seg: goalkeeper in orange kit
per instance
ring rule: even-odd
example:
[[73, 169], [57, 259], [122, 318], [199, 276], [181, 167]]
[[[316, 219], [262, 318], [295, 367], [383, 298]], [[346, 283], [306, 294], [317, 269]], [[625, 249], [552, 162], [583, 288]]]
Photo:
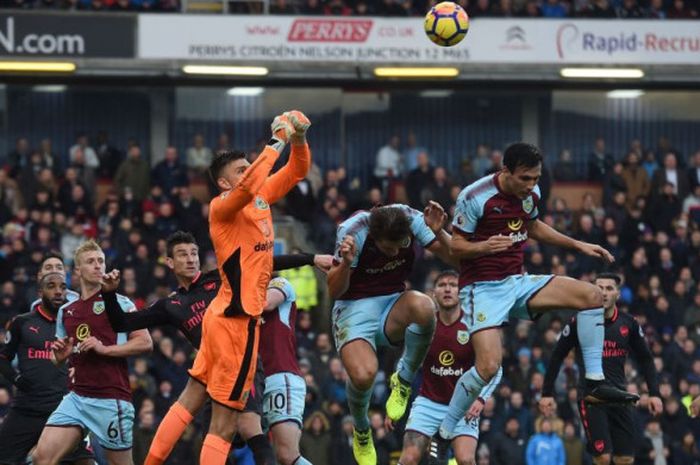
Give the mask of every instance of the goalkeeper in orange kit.
[[[273, 137], [255, 162], [251, 166], [243, 152], [227, 151], [218, 153], [210, 166], [210, 175], [222, 193], [211, 201], [209, 219], [211, 237], [222, 282], [219, 292], [207, 309], [202, 325], [202, 342], [190, 373], [191, 378], [184, 392], [166, 415], [149, 451], [146, 465], [162, 463], [192, 418], [201, 408], [208, 394], [212, 401], [212, 418], [201, 451], [200, 464], [221, 465], [225, 464], [237, 426], [237, 414], [244, 407], [252, 385], [257, 360], [260, 316], [266, 301], [266, 290], [271, 277], [274, 235], [270, 205], [282, 198], [300, 181], [304, 179], [311, 164], [310, 154], [305, 135], [310, 123], [303, 113], [291, 110], [275, 118], [272, 124]], [[288, 163], [272, 176], [267, 177], [285, 145], [291, 142], [291, 153]]]

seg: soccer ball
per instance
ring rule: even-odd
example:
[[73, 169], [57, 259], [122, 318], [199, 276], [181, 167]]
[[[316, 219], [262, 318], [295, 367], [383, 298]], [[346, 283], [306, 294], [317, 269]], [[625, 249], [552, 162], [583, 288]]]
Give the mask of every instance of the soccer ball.
[[467, 33], [469, 28], [469, 17], [462, 7], [452, 2], [446, 1], [436, 5], [426, 14], [424, 25], [425, 31], [429, 39], [436, 44], [442, 46], [454, 46], [463, 40]]

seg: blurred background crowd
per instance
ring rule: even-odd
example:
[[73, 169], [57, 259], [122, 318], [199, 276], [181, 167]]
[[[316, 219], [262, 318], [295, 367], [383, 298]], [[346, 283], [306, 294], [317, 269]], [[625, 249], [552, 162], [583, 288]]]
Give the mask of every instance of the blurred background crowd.
[[[490, 17], [557, 18], [573, 17], [590, 18], [655, 19], [696, 19], [700, 10], [700, 3], [696, 0], [457, 0], [459, 4], [466, 10], [470, 17]], [[425, 15], [430, 6], [438, 2], [434, 0], [290, 0], [250, 1], [228, 0], [227, 12], [239, 14], [260, 14], [266, 11], [271, 14], [292, 15], [380, 16], [403, 17]], [[83, 11], [160, 12], [180, 12], [183, 8], [181, 0], [1, 0], [0, 7], [10, 8], [72, 11], [79, 10]]]
[[[600, 261], [529, 241], [526, 250], [526, 266], [529, 273], [550, 273], [591, 280], [599, 271], [615, 271], [625, 276], [619, 310], [633, 314], [644, 329], [659, 375], [665, 413], [654, 419], [647, 414], [645, 388], [634, 363], [628, 364], [629, 389], [643, 395], [635, 414], [639, 434], [637, 464], [699, 465], [700, 420], [689, 418], [687, 406], [700, 390], [700, 154], [679, 153], [668, 138], [649, 148], [633, 139], [626, 153], [610, 153], [603, 138], [591, 142], [586, 164], [574, 163], [570, 149], [547, 155], [540, 186], [543, 194], [540, 218], [558, 230], [581, 240], [602, 244], [617, 258], [615, 264], [604, 269]], [[210, 141], [197, 134], [189, 147], [167, 147], [163, 160], [152, 166], [144, 149], [134, 140], [126, 147], [114, 147], [106, 134], [79, 134], [71, 147], [54, 147], [49, 140], [17, 139], [15, 148], [0, 163], [0, 328], [36, 298], [36, 272], [43, 253], [59, 249], [70, 266], [75, 248], [88, 237], [97, 239], [105, 251], [110, 267], [122, 270], [121, 292], [142, 308], [156, 298], [166, 296], [176, 285], [165, 263], [165, 237], [179, 228], [193, 233], [198, 240], [205, 269], [215, 265], [207, 230], [209, 187], [205, 171], [215, 151], [230, 146], [226, 135]], [[394, 136], [377, 150], [372, 176], [352, 177], [342, 165], [322, 170], [317, 165], [277, 208], [275, 220], [293, 222], [311, 252], [332, 253], [336, 226], [356, 210], [399, 200], [421, 210], [429, 199], [437, 201], [451, 214], [460, 188], [501, 167], [502, 148], [479, 143], [463, 158], [460, 171], [450, 172], [433, 162], [431, 155], [411, 133]], [[568, 315], [562, 314], [530, 322], [513, 322], [507, 332], [504, 382], [484, 408], [477, 457], [478, 465], [524, 465], [529, 441], [562, 441], [568, 465], [590, 464], [576, 401], [576, 383], [579, 375], [571, 353], [556, 382], [558, 409], [554, 417], [542, 418], [537, 408], [547, 362]], [[296, 331], [300, 366], [308, 386], [302, 452], [314, 464], [352, 465], [352, 421], [347, 415], [344, 372], [330, 335], [323, 277], [309, 267], [284, 273], [297, 289], [300, 312]], [[191, 347], [175, 329], [153, 329], [154, 354], [130, 361], [136, 415], [134, 461], [141, 464], [161, 418], [184, 387], [193, 355]], [[396, 462], [401, 447], [402, 425], [392, 432], [385, 430], [382, 408], [388, 394], [387, 381], [398, 354], [389, 350], [380, 351], [381, 367], [374, 390], [371, 421], [381, 465]], [[202, 438], [200, 422], [191, 425], [167, 463], [195, 464]], [[429, 292], [441, 264], [427, 253], [420, 256], [408, 286]], [[560, 185], [585, 186], [577, 208], [551, 193]], [[0, 388], [0, 422], [11, 401], [13, 391], [7, 383]], [[542, 455], [535, 463], [554, 463]], [[251, 161], [261, 148], [250, 149]]]

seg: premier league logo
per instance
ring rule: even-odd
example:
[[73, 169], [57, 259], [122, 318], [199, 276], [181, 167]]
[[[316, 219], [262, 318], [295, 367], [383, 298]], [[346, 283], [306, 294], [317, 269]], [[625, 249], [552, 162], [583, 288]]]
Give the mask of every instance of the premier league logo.
[[522, 207], [525, 212], [525, 213], [530, 214], [532, 211], [534, 207], [534, 202], [532, 198], [532, 196], [527, 196], [529, 197], [522, 201]]
[[460, 345], [464, 345], [469, 342], [470, 337], [468, 331], [460, 330], [457, 333], [457, 340]]

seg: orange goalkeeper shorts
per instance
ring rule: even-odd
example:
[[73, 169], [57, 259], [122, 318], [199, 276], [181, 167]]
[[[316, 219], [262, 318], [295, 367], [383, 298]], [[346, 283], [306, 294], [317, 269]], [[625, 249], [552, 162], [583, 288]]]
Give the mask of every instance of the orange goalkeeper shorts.
[[190, 376], [207, 387], [207, 392], [213, 401], [235, 410], [243, 410], [252, 387], [257, 361], [259, 337], [259, 319], [246, 315], [228, 317], [207, 311], [203, 320], [201, 344], [193, 365], [189, 372]]

